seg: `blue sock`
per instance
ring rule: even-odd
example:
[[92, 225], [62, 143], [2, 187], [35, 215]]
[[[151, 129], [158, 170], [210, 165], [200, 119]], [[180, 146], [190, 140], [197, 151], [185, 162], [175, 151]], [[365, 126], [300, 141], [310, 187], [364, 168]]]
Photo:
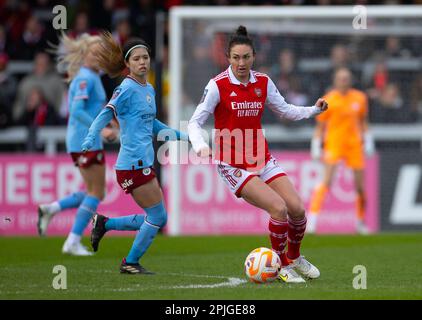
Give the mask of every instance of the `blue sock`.
[[113, 218], [109, 218], [106, 223], [105, 226], [106, 230], [111, 230], [132, 231], [139, 230], [144, 221], [145, 215], [140, 215], [136, 214], [134, 215], [130, 215], [121, 217]]
[[149, 208], [145, 208], [146, 214], [145, 223], [142, 224], [139, 231], [136, 236], [129, 254], [126, 258], [126, 263], [138, 263], [140, 258], [143, 256], [152, 243], [152, 242], [160, 228], [166, 224], [167, 218], [167, 214], [164, 205], [163, 201], [154, 206]]
[[89, 222], [92, 217], [96, 212], [100, 200], [95, 197], [88, 195], [86, 195], [77, 212], [73, 226], [71, 232], [78, 235], [82, 235]]
[[72, 208], [76, 208], [80, 206], [86, 195], [86, 193], [81, 191], [82, 192], [76, 192], [63, 198], [59, 200], [58, 201], [61, 210], [69, 209]]

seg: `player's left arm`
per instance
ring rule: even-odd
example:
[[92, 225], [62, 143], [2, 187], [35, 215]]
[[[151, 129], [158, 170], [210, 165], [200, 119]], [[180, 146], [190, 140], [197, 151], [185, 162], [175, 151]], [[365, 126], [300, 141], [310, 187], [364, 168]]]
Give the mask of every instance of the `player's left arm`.
[[154, 135], [156, 135], [159, 141], [173, 141], [177, 140], [188, 141], [188, 134], [175, 129], [171, 128], [157, 119], [154, 119], [153, 126], [153, 131]]
[[316, 127], [315, 127], [312, 139], [311, 140], [311, 155], [312, 159], [316, 160], [320, 160], [320, 159], [322, 155], [322, 141], [324, 134], [326, 126], [325, 122], [321, 121], [317, 121]]
[[363, 103], [363, 109], [361, 119], [361, 130], [362, 130], [361, 134], [363, 138], [363, 145], [365, 153], [368, 156], [372, 156], [375, 152], [375, 144], [372, 133], [371, 132], [368, 119], [368, 104], [367, 99], [365, 96]]
[[319, 98], [314, 105], [309, 107], [292, 105], [287, 103], [284, 98], [279, 92], [272, 80], [268, 77], [267, 96], [266, 105], [276, 114], [282, 119], [294, 120], [295, 121], [309, 118], [319, 114], [327, 110], [328, 106], [327, 102], [323, 98]]

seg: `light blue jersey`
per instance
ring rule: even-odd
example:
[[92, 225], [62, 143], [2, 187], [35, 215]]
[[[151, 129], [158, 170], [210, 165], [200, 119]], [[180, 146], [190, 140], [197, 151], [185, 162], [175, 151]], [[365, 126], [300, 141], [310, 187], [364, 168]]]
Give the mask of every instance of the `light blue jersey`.
[[110, 101], [93, 122], [85, 139], [82, 146], [83, 150], [92, 150], [98, 138], [98, 134], [109, 122], [113, 117], [113, 112], [120, 125], [120, 149], [117, 161], [116, 160], [115, 170], [135, 170], [153, 166], [155, 155], [153, 145], [153, 137], [163, 131], [165, 140], [181, 140], [188, 141], [188, 135], [171, 128], [156, 119], [155, 91], [153, 87], [149, 84], [144, 85], [129, 75], [114, 91], [113, 95]]
[[[78, 73], [70, 83], [68, 98], [69, 112], [69, 116], [66, 140], [67, 152], [82, 152], [82, 144], [92, 123], [102, 109], [106, 102], [106, 95], [99, 74], [86, 67], [81, 67]], [[99, 133], [91, 150], [99, 150], [103, 149], [102, 139]]]
[[129, 170], [152, 166], [154, 161], [153, 134], [153, 123], [156, 116], [155, 90], [148, 82], [145, 86], [129, 75], [123, 81], [114, 91], [111, 99], [106, 106], [112, 109], [120, 125], [120, 141], [121, 145], [117, 161], [115, 166], [116, 170]]

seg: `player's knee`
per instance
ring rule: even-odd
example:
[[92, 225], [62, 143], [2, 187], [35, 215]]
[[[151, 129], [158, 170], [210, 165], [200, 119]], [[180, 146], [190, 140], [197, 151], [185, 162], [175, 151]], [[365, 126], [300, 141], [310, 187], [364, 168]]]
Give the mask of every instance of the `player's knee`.
[[73, 195], [77, 200], [79, 203], [83, 203], [82, 202], [86, 195], [86, 192], [80, 191], [81, 192], [75, 192]]
[[91, 193], [97, 198], [101, 201], [104, 199], [105, 195], [105, 188], [102, 188], [94, 187]]
[[149, 208], [146, 208], [145, 210], [147, 214], [147, 218], [146, 218], [149, 223], [154, 225], [160, 227], [160, 228], [165, 226], [167, 222], [167, 213], [162, 200], [161, 202], [154, 206]]
[[160, 219], [159, 223], [160, 227], [164, 227], [167, 223], [167, 213], [164, 211], [163, 215], [160, 218]]
[[280, 201], [276, 201], [271, 204], [271, 205], [267, 210], [273, 219], [281, 220], [285, 218], [287, 214], [287, 208], [285, 204], [281, 199]]
[[103, 189], [102, 191], [98, 191], [97, 194], [96, 198], [97, 197], [100, 201], [104, 201], [103, 200], [105, 197], [105, 192]]
[[94, 185], [88, 185], [86, 194], [94, 197], [102, 201], [104, 197], [104, 190], [103, 190], [99, 188]]
[[361, 186], [357, 186], [356, 188], [356, 192], [359, 196], [364, 197], [365, 195], [364, 188]]
[[294, 218], [299, 219], [303, 219], [301, 218], [305, 217], [305, 208], [302, 202], [300, 201], [299, 201], [290, 206], [289, 215]]
[[167, 214], [165, 210], [163, 211], [161, 211], [155, 214], [148, 214], [147, 217], [147, 221], [152, 224], [161, 228], [165, 226], [167, 222]]

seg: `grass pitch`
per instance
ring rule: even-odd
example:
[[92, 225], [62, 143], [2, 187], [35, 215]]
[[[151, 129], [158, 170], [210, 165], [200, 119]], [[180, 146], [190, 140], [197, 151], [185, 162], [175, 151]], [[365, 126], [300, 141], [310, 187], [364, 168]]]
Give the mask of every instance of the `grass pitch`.
[[[101, 241], [99, 253], [91, 257], [73, 257], [60, 254], [64, 238], [0, 238], [0, 299], [188, 299], [250, 299], [254, 300], [267, 299], [422, 299], [422, 234], [395, 234], [364, 236], [306, 236], [303, 242], [302, 253], [321, 270], [321, 278], [297, 285], [278, 282], [262, 285], [244, 282], [243, 263], [248, 253], [255, 247], [270, 246], [267, 236], [168, 237], [160, 235], [142, 260], [142, 264], [157, 274], [152, 276], [142, 276], [120, 275], [118, 270], [121, 259], [126, 255], [132, 243], [133, 237], [106, 237]], [[67, 271], [67, 290], [55, 290], [52, 285], [55, 275], [52, 268], [57, 265], [64, 265]], [[353, 289], [354, 276], [353, 268], [357, 265], [365, 266], [367, 273], [366, 289]], [[86, 237], [83, 242], [88, 245]]]

